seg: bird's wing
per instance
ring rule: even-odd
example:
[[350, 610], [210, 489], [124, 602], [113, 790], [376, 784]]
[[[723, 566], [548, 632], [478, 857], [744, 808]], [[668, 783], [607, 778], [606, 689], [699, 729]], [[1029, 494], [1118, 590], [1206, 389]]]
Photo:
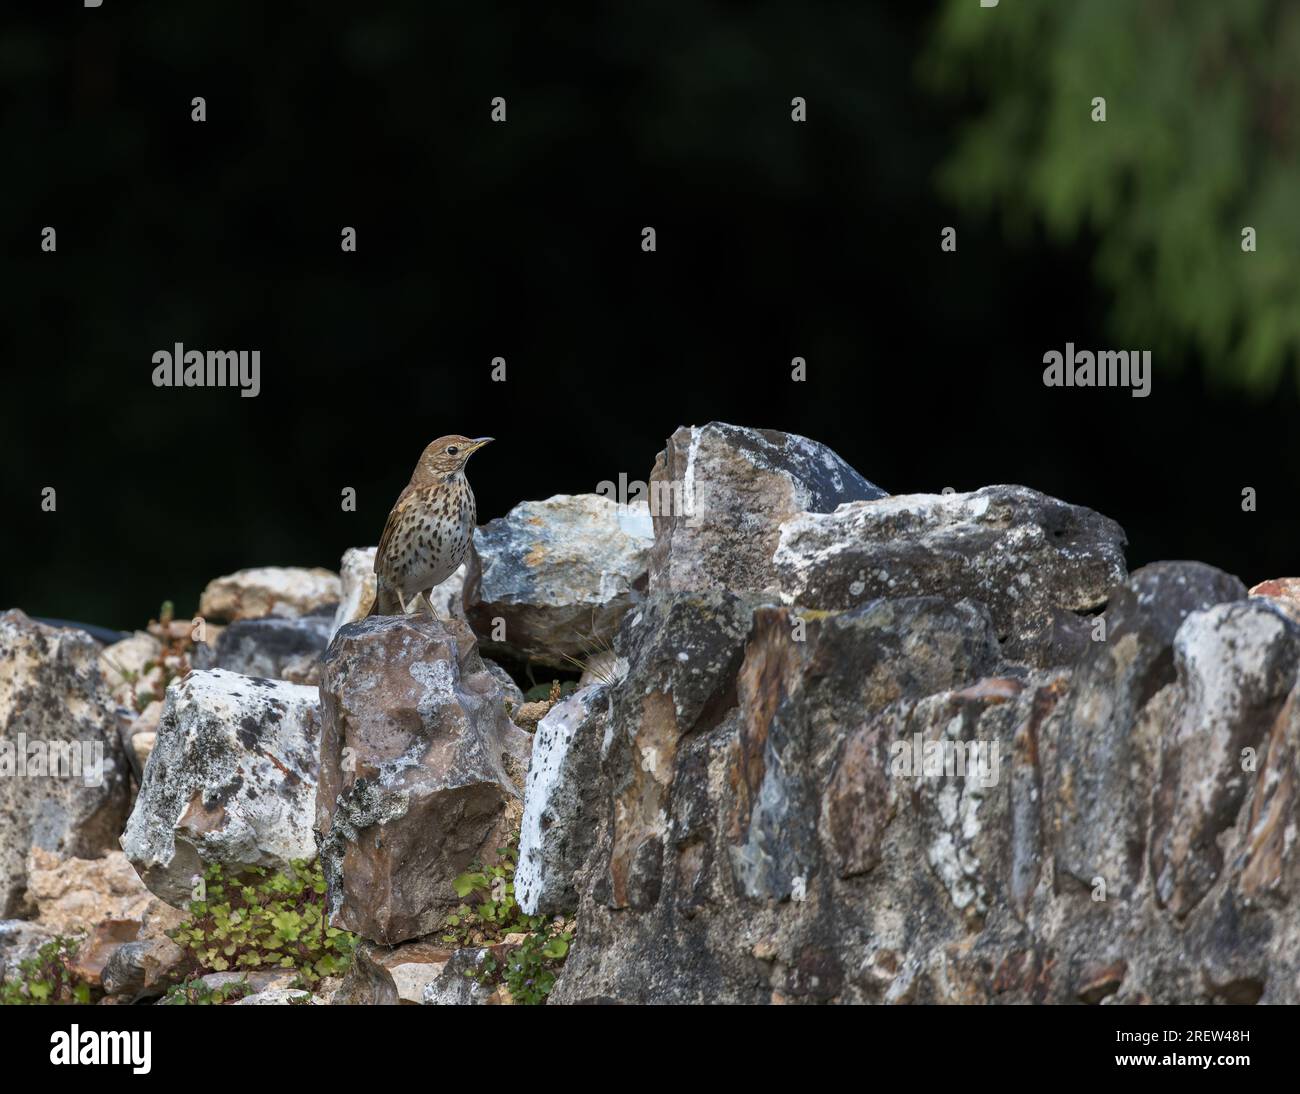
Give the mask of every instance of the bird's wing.
[[378, 573], [381, 565], [381, 561], [385, 556], [389, 540], [397, 524], [411, 491], [409, 484], [402, 492], [390, 511], [380, 538], [375, 557], [374, 571]]

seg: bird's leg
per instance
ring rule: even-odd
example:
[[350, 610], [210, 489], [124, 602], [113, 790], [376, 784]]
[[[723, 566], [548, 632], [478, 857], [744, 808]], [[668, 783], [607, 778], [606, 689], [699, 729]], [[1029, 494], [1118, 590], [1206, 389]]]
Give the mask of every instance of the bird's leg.
[[403, 616], [407, 613], [407, 610], [403, 595], [401, 590], [397, 588], [396, 593]]
[[430, 595], [432, 588], [419, 594], [423, 599], [429, 615], [435, 620], [441, 621], [437, 613], [432, 604]]

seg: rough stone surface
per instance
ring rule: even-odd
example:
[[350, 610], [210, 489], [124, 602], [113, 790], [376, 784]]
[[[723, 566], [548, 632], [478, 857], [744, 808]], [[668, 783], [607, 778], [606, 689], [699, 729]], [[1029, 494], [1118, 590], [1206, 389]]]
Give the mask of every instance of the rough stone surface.
[[148, 888], [178, 908], [189, 899], [193, 877], [211, 862], [237, 869], [258, 866], [280, 869], [293, 860], [315, 857], [313, 829], [320, 734], [317, 689], [213, 670], [193, 672], [168, 688], [156, 744], [145, 769], [142, 785], [120, 844]]
[[1104, 615], [1105, 641], [1092, 642], [1074, 672], [1074, 687], [1057, 712], [1057, 764], [1050, 789], [1055, 808], [1057, 885], [1074, 885], [1091, 892], [1096, 878], [1102, 878], [1111, 894], [1132, 895], [1142, 873], [1147, 822], [1163, 726], [1170, 721], [1176, 676], [1172, 646], [1179, 628], [1191, 613], [1246, 596], [1240, 581], [1203, 564], [1161, 563], [1138, 570], [1124, 588], [1118, 591]]
[[105, 966], [114, 952], [125, 943], [135, 941], [140, 929], [140, 921], [131, 919], [108, 919], [96, 925], [85, 938], [81, 940], [71, 967], [73, 974], [93, 987], [100, 987]]
[[[963, 495], [885, 498], [825, 449], [796, 437], [713, 425], [674, 434], [653, 482], [683, 484], [681, 500], [713, 507], [658, 509], [648, 591], [636, 578], [577, 694], [527, 705], [503, 669], [482, 659], [470, 624], [418, 615], [342, 622], [362, 604], [353, 594], [326, 657], [319, 708], [311, 690], [202, 670], [173, 685], [159, 722], [133, 715], [157, 680], [140, 671], [156, 644], [128, 639], [114, 668], [72, 632], [44, 631], [14, 612], [1, 618], [0, 667], [0, 713], [59, 729], [110, 726], [130, 745], [157, 734], [129, 831], [143, 873], [181, 900], [202, 861], [289, 857], [283, 833], [301, 837], [314, 811], [332, 921], [364, 935], [348, 974], [310, 994], [291, 989], [283, 969], [254, 974], [250, 1003], [512, 1003], [470, 976], [490, 956], [500, 967], [526, 936], [454, 950], [440, 942], [445, 914], [460, 902], [451, 879], [522, 829], [515, 891], [525, 911], [575, 916], [576, 930], [552, 1003], [1300, 1003], [1300, 599], [1295, 578], [1253, 587], [1199, 562], [1158, 563], [1126, 574], [1122, 531], [1104, 517], [1016, 486]], [[0, 958], [8, 969], [55, 933], [91, 934], [77, 960], [117, 1004], [156, 998], [179, 972], [180, 950], [160, 934], [181, 915], [144, 890], [119, 855], [72, 859], [36, 844], [19, 868], [21, 920], [0, 921]], [[545, 534], [514, 526], [502, 542], [577, 560], [547, 581], [570, 603], [607, 603], [608, 545], [582, 546], [568, 507]], [[277, 620], [232, 626], [226, 649], [282, 627]], [[362, 587], [364, 553], [344, 563]], [[502, 575], [534, 564], [511, 557]]]
[[322, 1005], [322, 1001], [310, 992], [300, 989], [278, 988], [255, 993], [237, 1000], [233, 1005], [238, 1006], [271, 1005]]
[[[652, 537], [648, 506], [641, 503], [622, 508], [612, 500], [593, 495], [558, 495], [543, 501], [520, 503], [506, 515], [477, 529], [465, 587], [466, 614], [487, 651], [501, 647], [517, 657], [566, 668], [609, 644], [624, 614], [639, 600], [646, 584], [646, 568]], [[493, 630], [497, 619], [504, 622], [504, 640], [497, 641]]]
[[37, 955], [40, 947], [58, 936], [55, 932], [34, 921], [18, 919], [0, 920], [0, 982], [15, 976], [22, 962]]
[[25, 861], [29, 849], [35, 847], [65, 855], [92, 857], [113, 847], [129, 806], [129, 766], [121, 745], [115, 711], [100, 670], [100, 647], [80, 630], [54, 628], [33, 622], [19, 610], [0, 613], [0, 916], [12, 916], [24, 910], [27, 883]]
[[718, 588], [739, 592], [763, 590], [771, 585], [771, 561], [784, 522], [804, 512], [831, 513], [842, 503], [886, 497], [886, 492], [865, 479], [826, 446], [799, 435], [714, 423], [677, 429], [657, 458], [649, 481], [655, 540], [650, 559], [649, 587], [655, 592], [696, 591]]
[[455, 951], [437, 976], [424, 987], [421, 1002], [425, 1005], [495, 1005], [502, 1002], [502, 992], [480, 984], [469, 974], [475, 971], [489, 952], [482, 948], [466, 948]]
[[521, 787], [531, 739], [507, 718], [501, 682], [483, 665], [472, 631], [461, 621], [442, 622], [414, 615], [402, 617], [372, 617], [340, 629], [327, 652], [321, 690], [323, 726], [318, 826], [332, 922], [386, 946], [425, 935], [439, 927], [446, 912], [459, 902], [451, 883], [475, 859], [490, 861], [522, 811]]
[[213, 579], [201, 593], [199, 614], [206, 619], [231, 622], [268, 616], [296, 617], [339, 604], [342, 584], [338, 575], [322, 568], [276, 567], [256, 567]]
[[333, 614], [321, 611], [292, 618], [272, 617], [238, 620], [224, 628], [213, 646], [199, 645], [191, 659], [194, 669], [220, 669], [246, 676], [274, 679], [315, 686], [319, 684], [321, 659], [331, 637]]
[[[632, 1001], [697, 1000], [768, 1001], [766, 965], [749, 951], [778, 920], [804, 918], [792, 910], [809, 900], [817, 878], [828, 878], [826, 843], [845, 872], [855, 876], [883, 856], [877, 844], [889, 813], [888, 796], [838, 780], [833, 816], [819, 824], [820, 799], [845, 738], [890, 704], [973, 682], [997, 664], [997, 646], [987, 614], [970, 603], [949, 604], [935, 597], [876, 602], [851, 612], [807, 618], [779, 606], [756, 606], [726, 593], [657, 598], [620, 634], [619, 651], [629, 660], [629, 676], [615, 692], [600, 760], [608, 806], [578, 885], [580, 932], [555, 996], [563, 1002], [595, 997]], [[830, 955], [810, 952], [784, 978], [818, 979], [818, 993], [836, 995]], [[861, 756], [846, 761], [850, 770], [873, 766]], [[870, 754], [879, 746], [868, 739], [855, 747]]]
[[102, 985], [107, 995], [124, 997], [130, 1002], [161, 996], [177, 975], [185, 955], [180, 947], [165, 936], [152, 939], [126, 942], [113, 950], [102, 972]]
[[1300, 893], [1300, 856], [1294, 836], [1300, 800], [1300, 623], [1272, 598], [1247, 596], [1238, 580], [1199, 563], [1161, 563], [1139, 570], [1113, 593], [1072, 663], [1031, 670], [1007, 656], [994, 610], [944, 597], [898, 597], [843, 610], [805, 610], [716, 593], [652, 599], [626, 621], [617, 645], [629, 675], [611, 691], [610, 714], [599, 742], [586, 745], [595, 767], [593, 846], [572, 879], [579, 897], [578, 936], [551, 1001], [677, 1002], [1114, 1003], [1300, 1002], [1300, 928], [1292, 912]]
[[988, 607], [1008, 658], [1042, 666], [1069, 664], [1087, 643], [1086, 622], [1072, 616], [1103, 607], [1112, 588], [1126, 580], [1123, 531], [1115, 522], [1082, 507], [1070, 505], [1020, 486], [993, 486], [969, 494], [900, 496], [846, 505], [833, 512], [801, 514], [784, 523], [772, 560], [773, 580], [785, 602], [818, 609], [843, 610], [883, 596], [942, 595], [950, 599], [967, 597]]
[[1151, 871], [1158, 901], [1181, 919], [1204, 897], [1224, 868], [1220, 838], [1236, 819], [1254, 776], [1242, 765], [1245, 751], [1257, 756], [1294, 683], [1300, 658], [1300, 626], [1283, 610], [1259, 598], [1218, 605], [1189, 615], [1177, 632], [1173, 647], [1179, 699], [1163, 737], [1151, 843]]
[[114, 920], [135, 920], [145, 935], [158, 934], [179, 924], [179, 913], [148, 890], [122, 851], [111, 851], [96, 859], [66, 858], [34, 847], [29, 853], [27, 863], [29, 897], [36, 909], [36, 918], [54, 933], [71, 936], [84, 933], [100, 922]]
[[608, 716], [609, 698], [607, 688], [598, 685], [581, 689], [554, 706], [537, 725], [526, 783], [517, 868], [514, 883], [516, 900], [527, 915], [555, 915], [575, 910], [578, 902], [573, 880], [596, 839], [593, 821], [599, 814], [599, 751]]
[[422, 1004], [425, 988], [438, 979], [455, 953], [454, 949], [426, 941], [416, 941], [389, 948], [366, 942], [360, 943], [354, 952], [353, 961], [333, 1002], [351, 1005], [377, 1005]]
[[524, 693], [505, 669], [500, 665], [485, 657], [483, 663], [485, 668], [501, 685], [505, 704], [512, 717], [525, 703]]

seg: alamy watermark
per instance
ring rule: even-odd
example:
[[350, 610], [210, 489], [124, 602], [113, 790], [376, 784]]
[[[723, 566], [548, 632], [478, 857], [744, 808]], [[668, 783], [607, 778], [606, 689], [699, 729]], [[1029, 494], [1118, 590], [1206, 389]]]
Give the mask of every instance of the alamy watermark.
[[1066, 342], [1065, 351], [1051, 350], [1042, 356], [1044, 364], [1043, 381], [1047, 387], [1130, 387], [1132, 397], [1147, 397], [1151, 390], [1151, 351], [1101, 350], [1094, 353], [1088, 350], [1076, 350], [1073, 342]]
[[260, 350], [218, 351], [185, 350], [183, 343], [176, 343], [172, 351], [160, 350], [152, 355], [153, 365], [152, 382], [155, 387], [239, 387], [241, 397], [256, 397], [260, 392]]
[[942, 739], [925, 740], [919, 732], [909, 738], [896, 740], [890, 744], [891, 774], [896, 777], [910, 778], [959, 777], [972, 779], [985, 789], [995, 786], [998, 782], [1000, 767], [1000, 750], [998, 740], [989, 742]]
[[51, 778], [80, 778], [86, 787], [97, 787], [103, 785], [104, 769], [104, 746], [102, 741], [62, 741], [28, 740], [25, 733], [20, 732], [13, 738], [0, 738], [0, 777]]
[[685, 516], [687, 525], [693, 525], [704, 509], [696, 494], [693, 481], [673, 480], [653, 480], [648, 483], [641, 480], [630, 480], [628, 474], [620, 472], [617, 482], [606, 480], [599, 483], [595, 490], [596, 494], [616, 502], [621, 511], [643, 502], [647, 504], [651, 516]]

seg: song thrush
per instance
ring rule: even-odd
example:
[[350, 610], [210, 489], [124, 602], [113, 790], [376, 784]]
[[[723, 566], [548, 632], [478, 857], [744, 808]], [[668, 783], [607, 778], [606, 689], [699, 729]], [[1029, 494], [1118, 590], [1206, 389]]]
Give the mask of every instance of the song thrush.
[[457, 435], [440, 437], [425, 448], [407, 487], [401, 493], [387, 519], [376, 553], [377, 594], [371, 615], [391, 615], [405, 612], [408, 599], [421, 593], [427, 593], [454, 573], [467, 556], [476, 522], [475, 498], [463, 471], [470, 456], [494, 438], [486, 437], [472, 439]]

